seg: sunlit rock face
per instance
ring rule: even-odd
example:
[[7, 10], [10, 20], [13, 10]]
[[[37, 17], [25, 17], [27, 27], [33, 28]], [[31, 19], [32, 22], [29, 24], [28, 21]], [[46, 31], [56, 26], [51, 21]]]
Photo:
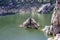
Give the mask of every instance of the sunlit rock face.
[[58, 26], [56, 25], [60, 25], [60, 9], [56, 7], [55, 6], [54, 13], [53, 12], [51, 22], [52, 24]]
[[22, 27], [27, 28], [31, 28], [29, 27], [36, 29], [40, 28], [39, 27], [39, 24], [32, 18], [28, 18], [22, 25]]
[[58, 0], [56, 0], [56, 5], [54, 9], [54, 13], [53, 11], [51, 22], [53, 30], [54, 33], [52, 34], [56, 34], [55, 35], [60, 33], [60, 1]]
[[54, 38], [50, 37], [46, 40], [60, 40], [60, 0], [56, 0], [56, 5], [53, 12], [51, 22], [51, 26], [44, 26], [46, 27], [42, 30], [48, 35], [46, 36], [50, 35], [54, 36]]
[[60, 11], [59, 7], [56, 6], [54, 9], [54, 11], [52, 15], [51, 24], [52, 24], [53, 34], [55, 35], [59, 33], [60, 33]]
[[[53, 32], [53, 28], [52, 25], [50, 26], [45, 26], [45, 29], [44, 27], [43, 32], [45, 32], [47, 36], [52, 35], [56, 34]], [[54, 33], [55, 34], [53, 34], [53, 33]]]
[[[60, 34], [60, 0], [56, 0], [56, 5], [53, 12], [51, 22], [51, 26], [48, 27], [44, 26], [46, 27], [45, 30], [46, 34], [52, 35], [51, 34], [55, 36], [57, 35], [55, 34]], [[48, 29], [48, 30], [47, 31], [47, 29]]]
[[50, 31], [50, 26], [45, 26], [45, 29], [44, 27], [43, 32], [47, 33], [45, 34], [48, 35], [49, 35]]

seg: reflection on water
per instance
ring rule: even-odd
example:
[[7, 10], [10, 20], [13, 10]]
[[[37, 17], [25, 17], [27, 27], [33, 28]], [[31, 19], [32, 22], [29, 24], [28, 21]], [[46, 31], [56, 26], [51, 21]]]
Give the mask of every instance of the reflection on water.
[[[23, 15], [11, 15], [12, 16], [0, 17], [0, 40], [47, 40], [47, 37], [44, 34], [44, 33], [39, 31], [39, 30], [35, 30], [35, 29], [24, 29], [24, 28], [21, 28], [17, 26], [23, 23], [27, 18], [30, 17], [30, 15], [24, 15], [24, 16]], [[52, 16], [50, 14], [45, 14], [43, 15], [44, 17], [41, 18], [42, 15], [41, 16], [39, 16], [40, 19], [38, 21], [41, 26], [41, 27], [44, 27], [45, 25], [50, 25], [50, 17]], [[37, 19], [39, 17], [35, 18], [36, 21], [37, 21]], [[42, 18], [44, 18], [44, 20]], [[25, 16], [25, 17], [24, 17]], [[41, 19], [42, 19], [42, 20]]]

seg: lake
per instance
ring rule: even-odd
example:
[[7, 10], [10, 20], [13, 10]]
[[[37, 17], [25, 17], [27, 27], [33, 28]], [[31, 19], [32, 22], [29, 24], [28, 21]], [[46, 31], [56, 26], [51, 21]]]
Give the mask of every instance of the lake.
[[[18, 26], [21, 24], [28, 18], [32, 16], [29, 14], [24, 14], [26, 15], [22, 14], [15, 14], [15, 15], [1, 16], [0, 17], [0, 40], [47, 40], [47, 38], [45, 34], [39, 30], [34, 29], [30, 28], [25, 29]], [[33, 18], [40, 24], [40, 28], [42, 28], [46, 25], [50, 25], [51, 15], [52, 14], [38, 14], [38, 16], [35, 15]]]

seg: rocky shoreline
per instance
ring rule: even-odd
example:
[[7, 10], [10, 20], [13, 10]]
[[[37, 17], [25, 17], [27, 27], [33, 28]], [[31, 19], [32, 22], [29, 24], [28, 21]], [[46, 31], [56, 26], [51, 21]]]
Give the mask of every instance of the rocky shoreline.
[[56, 0], [56, 5], [53, 12], [51, 22], [51, 26], [44, 26], [46, 27], [42, 30], [46, 33], [47, 36], [50, 35], [54, 36], [54, 38], [50, 37], [49, 36], [48, 40], [60, 40], [60, 0]]

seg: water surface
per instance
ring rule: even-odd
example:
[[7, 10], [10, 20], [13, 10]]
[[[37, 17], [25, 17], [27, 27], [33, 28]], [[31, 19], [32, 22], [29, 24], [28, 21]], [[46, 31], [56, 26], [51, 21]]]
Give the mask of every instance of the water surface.
[[[20, 15], [16, 14], [16, 15], [2, 16], [0, 16], [0, 40], [47, 40], [47, 38], [44, 34], [44, 33], [38, 30], [30, 28], [28, 29], [20, 28], [19, 25], [23, 23], [26, 19], [30, 17], [31, 16], [27, 14], [27, 16], [25, 15]], [[45, 25], [50, 25], [51, 15], [52, 14], [45, 14], [40, 16], [35, 18], [34, 18], [38, 23], [39, 21], [39, 23], [42, 29]], [[38, 21], [37, 19], [38, 18]]]

